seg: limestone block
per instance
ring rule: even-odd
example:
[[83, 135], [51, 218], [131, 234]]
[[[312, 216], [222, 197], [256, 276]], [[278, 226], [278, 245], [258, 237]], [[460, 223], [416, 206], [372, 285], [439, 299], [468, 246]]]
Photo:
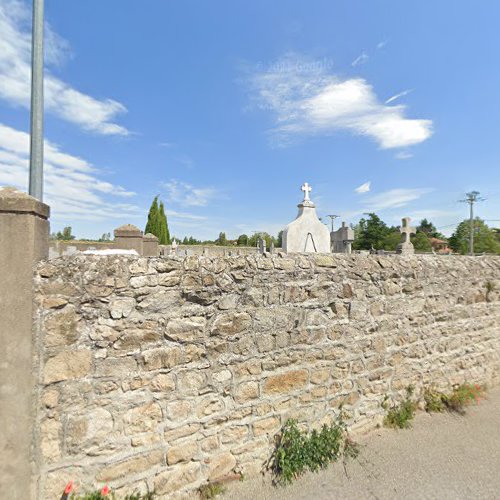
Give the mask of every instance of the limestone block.
[[229, 474], [233, 470], [236, 465], [236, 458], [230, 453], [229, 452], [216, 455], [210, 458], [208, 464], [208, 477], [209, 481], [216, 481], [221, 479]]
[[180, 462], [186, 462], [192, 460], [198, 452], [198, 444], [195, 440], [190, 442], [184, 442], [181, 444], [172, 447], [168, 449], [167, 454], [167, 465], [173, 465]]
[[272, 435], [278, 431], [280, 427], [280, 421], [278, 417], [270, 417], [257, 421], [253, 423], [253, 432], [254, 436], [259, 436], [268, 434]]
[[254, 381], [249, 382], [244, 382], [237, 385], [235, 389], [234, 398], [237, 403], [243, 404], [247, 402], [259, 398], [259, 386], [258, 382]]
[[203, 335], [206, 323], [206, 319], [203, 317], [191, 317], [189, 318], [180, 318], [172, 319], [168, 322], [165, 334], [170, 340], [184, 342], [190, 342], [199, 338]]
[[118, 298], [112, 301], [111, 301], [109, 309], [110, 309], [110, 316], [114, 319], [127, 318], [135, 307], [135, 299], [127, 297], [122, 298]]
[[154, 480], [154, 490], [157, 495], [168, 495], [179, 491], [191, 485], [194, 487], [201, 478], [201, 468], [199, 463], [187, 463], [178, 465], [157, 475]]
[[164, 435], [165, 441], [168, 443], [172, 443], [179, 439], [192, 435], [196, 433], [201, 429], [201, 425], [196, 423], [197, 424], [190, 424], [178, 427], [166, 429]]
[[144, 351], [142, 355], [146, 370], [154, 370], [164, 368], [172, 368], [182, 362], [182, 353], [180, 348], [176, 347], [164, 347], [160, 348], [157, 348]]
[[56, 382], [84, 377], [90, 373], [92, 366], [92, 355], [90, 350], [86, 349], [85, 350], [63, 351], [48, 359], [45, 364], [44, 373], [44, 384], [50, 384]]
[[301, 388], [306, 385], [308, 378], [308, 374], [307, 370], [293, 370], [295, 371], [290, 371], [283, 374], [272, 376], [266, 379], [263, 385], [263, 390], [264, 394], [277, 394], [288, 393]]
[[251, 318], [249, 314], [245, 312], [236, 312], [234, 313], [226, 313], [218, 315], [212, 327], [211, 334], [214, 335], [234, 335], [242, 332], [250, 328], [251, 324]]
[[153, 402], [128, 410], [123, 417], [124, 433], [128, 435], [156, 430], [157, 425], [162, 419], [162, 412], [158, 403]]
[[45, 337], [44, 342], [49, 347], [70, 345], [78, 340], [78, 325], [79, 319], [74, 305], [69, 305], [63, 308], [65, 309], [58, 310], [49, 315], [45, 320]]
[[106, 466], [99, 471], [96, 477], [97, 481], [105, 483], [119, 479], [127, 476], [131, 476], [148, 470], [154, 467], [162, 465], [164, 462], [164, 454], [162, 450], [155, 450], [151, 452], [134, 456], [123, 461]]

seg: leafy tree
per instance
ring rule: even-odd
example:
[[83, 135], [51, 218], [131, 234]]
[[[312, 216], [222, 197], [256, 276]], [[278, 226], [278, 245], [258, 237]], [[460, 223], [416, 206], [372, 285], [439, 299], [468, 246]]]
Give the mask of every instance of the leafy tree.
[[[500, 253], [500, 244], [496, 238], [495, 232], [488, 227], [484, 221], [477, 217], [473, 222], [474, 226], [474, 253]], [[449, 239], [449, 244], [453, 251], [463, 254], [467, 254], [469, 250], [470, 220], [463, 220], [457, 227], [455, 231]]]
[[362, 218], [357, 226], [357, 231], [356, 238], [353, 244], [353, 249], [359, 249], [370, 250], [371, 248], [380, 249], [384, 248], [384, 243], [386, 238], [389, 234], [390, 230], [384, 222], [374, 213], [368, 214], [368, 219]]
[[387, 251], [395, 251], [398, 245], [401, 241], [401, 234], [399, 230], [392, 230], [384, 237], [382, 248]]
[[444, 236], [440, 233], [437, 230], [433, 223], [424, 218], [425, 219], [422, 219], [418, 227], [417, 228], [417, 233], [424, 233], [427, 237], [431, 238], [432, 237], [442, 239], [444, 239]]
[[276, 247], [280, 248], [282, 247], [282, 243], [283, 231], [282, 229], [281, 232], [280, 230], [276, 239], [275, 238], [275, 243]]
[[111, 240], [111, 233], [107, 232], [109, 233], [104, 233], [98, 241], [101, 242], [107, 242]]
[[261, 233], [256, 233], [249, 238], [248, 241], [248, 246], [256, 247], [257, 245], [257, 241], [263, 239], [264, 239], [266, 243], [266, 247], [269, 248], [272, 242], [276, 243], [273, 237], [266, 232], [259, 232]]
[[247, 246], [248, 244], [249, 239], [247, 235], [246, 234], [242, 234], [238, 237], [237, 241], [237, 245], [240, 246]]
[[54, 239], [64, 241], [68, 241], [73, 240], [76, 238], [75, 237], [72, 233], [72, 229], [69, 225], [68, 227], [64, 227], [62, 232], [60, 231], [59, 231], [54, 235]]
[[411, 237], [411, 242], [413, 243], [415, 251], [426, 252], [432, 252], [432, 246], [429, 238], [425, 232], [420, 232], [419, 233], [417, 229], [417, 234]]
[[216, 245], [223, 246], [227, 246], [228, 243], [227, 238], [225, 232], [220, 232], [218, 237], [216, 241], [215, 240]]

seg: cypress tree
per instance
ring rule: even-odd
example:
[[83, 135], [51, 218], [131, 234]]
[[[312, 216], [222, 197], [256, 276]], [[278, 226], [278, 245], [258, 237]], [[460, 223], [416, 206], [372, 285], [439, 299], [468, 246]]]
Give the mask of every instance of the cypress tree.
[[159, 215], [158, 200], [158, 196], [156, 196], [153, 201], [149, 210], [147, 223], [145, 230], [145, 234], [150, 233], [160, 238], [159, 229]]
[[170, 236], [168, 226], [167, 218], [165, 213], [164, 206], [163, 202], [160, 202], [159, 213], [160, 232], [159, 239], [161, 244], [165, 245], [170, 244]]

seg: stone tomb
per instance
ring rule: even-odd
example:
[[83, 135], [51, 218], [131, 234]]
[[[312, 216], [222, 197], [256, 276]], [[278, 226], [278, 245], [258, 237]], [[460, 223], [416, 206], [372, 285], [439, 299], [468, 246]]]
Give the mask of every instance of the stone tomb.
[[396, 247], [396, 253], [406, 255], [410, 255], [415, 253], [414, 247], [410, 240], [411, 234], [416, 234], [416, 229], [410, 226], [411, 219], [408, 217], [404, 217], [402, 220], [402, 225], [400, 229], [402, 236], [400, 244]]
[[345, 253], [350, 254], [352, 251], [352, 244], [354, 240], [354, 230], [347, 226], [345, 222], [342, 222], [342, 226], [336, 231], [331, 232], [331, 239], [332, 249], [333, 253]]
[[304, 200], [298, 205], [299, 211], [297, 217], [294, 221], [287, 225], [283, 232], [282, 244], [284, 252], [291, 253], [330, 253], [330, 234], [328, 229], [317, 217], [315, 205], [310, 199], [309, 193], [312, 189], [307, 182], [301, 188], [304, 193]]

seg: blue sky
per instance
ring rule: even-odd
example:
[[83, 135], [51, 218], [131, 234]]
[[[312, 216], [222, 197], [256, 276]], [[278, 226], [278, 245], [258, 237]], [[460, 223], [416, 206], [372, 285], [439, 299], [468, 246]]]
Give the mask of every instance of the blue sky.
[[[216, 1], [46, 0], [46, 45], [45, 200], [52, 206], [52, 230], [71, 225], [79, 237], [97, 237], [128, 221], [143, 228], [151, 199], [158, 193], [165, 202], [171, 233], [213, 239], [223, 230], [231, 237], [259, 229], [275, 234], [296, 216], [302, 182], [309, 182], [319, 215], [339, 214], [348, 222], [356, 222], [364, 212], [375, 211], [390, 224], [398, 224], [402, 216], [431, 218], [446, 234], [467, 215], [467, 206], [458, 202], [468, 190], [477, 189], [487, 199], [476, 207], [478, 215], [488, 220], [500, 219], [500, 148], [498, 118], [500, 114], [499, 3], [493, 0], [480, 2], [434, 1], [409, 2], [373, 0], [357, 1]], [[0, 185], [14, 185], [26, 190], [29, 118], [30, 1], [0, 0]]]

